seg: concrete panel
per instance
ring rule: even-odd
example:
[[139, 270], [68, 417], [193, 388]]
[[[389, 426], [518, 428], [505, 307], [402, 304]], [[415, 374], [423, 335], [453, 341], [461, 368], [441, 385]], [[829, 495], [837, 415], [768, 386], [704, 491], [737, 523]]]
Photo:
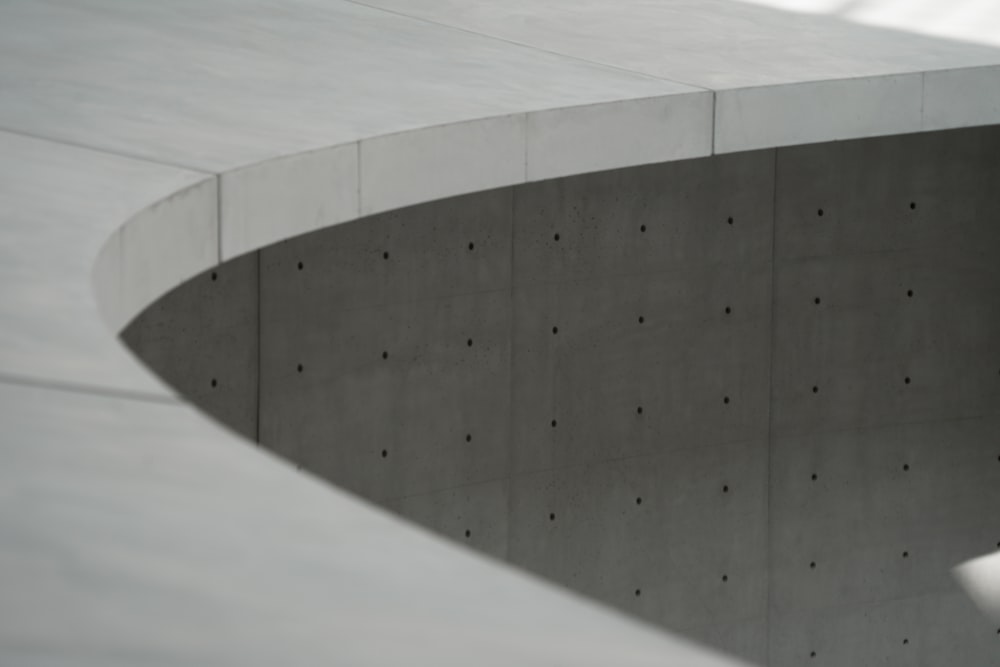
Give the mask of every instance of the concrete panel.
[[706, 156], [712, 154], [712, 110], [714, 102], [711, 92], [693, 93], [545, 111], [529, 114], [527, 118], [527, 180], [532, 181], [603, 170]]
[[209, 178], [173, 194], [140, 212], [116, 231], [98, 253], [93, 271], [98, 304], [101, 316], [112, 331], [120, 331], [149, 304], [168, 291], [219, 262], [219, 244], [217, 178]]
[[348, 489], [382, 501], [505, 477], [508, 463], [510, 286], [510, 191], [499, 191], [420, 207], [410, 216], [391, 214], [289, 242], [263, 253], [262, 292], [261, 440], [302, 465]]
[[465, 485], [428, 494], [395, 499], [386, 503], [386, 507], [399, 515], [458, 543], [499, 559], [507, 558], [508, 529], [509, 479], [502, 479], [479, 484]]
[[997, 630], [989, 625], [964, 594], [952, 592], [947, 594], [919, 596], [888, 600], [861, 608], [843, 608], [830, 612], [798, 611], [787, 616], [771, 615], [770, 665], [774, 667], [809, 665], [885, 665], [893, 667], [937, 667], [941, 665], [992, 665], [997, 659]]
[[275, 159], [220, 175], [221, 219], [221, 256], [226, 260], [288, 238], [357, 218], [359, 214], [358, 145], [354, 143]]
[[672, 271], [725, 264], [769, 262], [770, 258], [773, 169], [773, 153], [764, 151], [744, 154], [619, 170], [530, 184], [515, 189], [514, 280], [519, 285], [619, 275]]
[[922, 73], [892, 76], [863, 77], [789, 85], [721, 90], [716, 95], [714, 151], [721, 153], [903, 133], [916, 132], [922, 129]]
[[122, 333], [123, 342], [158, 376], [212, 417], [251, 440], [257, 440], [258, 391], [258, 258], [256, 253], [226, 263], [200, 275], [158, 300], [136, 318]]
[[525, 182], [525, 116], [518, 114], [428, 128], [363, 140], [360, 144], [360, 195], [361, 213], [366, 215], [442, 198]]
[[781, 185], [776, 194], [776, 218], [775, 257], [781, 261], [833, 255], [884, 253], [924, 249], [939, 253], [942, 262], [960, 260], [973, 266], [992, 266], [992, 254], [1000, 237], [1000, 232], [990, 219], [1000, 215], [1000, 198], [993, 196], [998, 170], [996, 155], [1000, 147], [1000, 132], [995, 128], [975, 129], [888, 137], [782, 149], [778, 151], [777, 177]]
[[[776, 440], [772, 444], [771, 485], [771, 606], [779, 616], [806, 609], [830, 613], [842, 608], [866, 608], [893, 599], [958, 590], [948, 570], [966, 558], [996, 548], [1000, 527], [990, 509], [1000, 503], [1000, 466], [997, 462], [997, 433], [1000, 417], [932, 422]], [[947, 616], [928, 620], [931, 624], [948, 626]]]
[[770, 268], [765, 264], [736, 267], [726, 265], [681, 273], [666, 272], [517, 288], [515, 295], [512, 444], [512, 470], [522, 472], [632, 456], [767, 436], [770, 323]]
[[282, 319], [295, 317], [295, 299], [303, 297], [320, 300], [329, 311], [352, 310], [415, 302], [432, 298], [509, 289], [511, 270], [511, 189], [503, 189], [377, 215], [275, 245], [262, 251], [265, 279], [263, 285], [265, 296], [273, 295], [269, 307], [275, 308], [266, 319]]
[[[932, 130], [993, 124], [1000, 123], [1000, 68], [994, 65], [958, 70], [929, 71], [924, 74], [924, 130]], [[962, 104], [956, 104], [956, 100], [962, 100]]]
[[514, 304], [515, 311], [512, 442], [514, 470], [519, 472], [637, 455], [693, 442], [717, 443], [766, 435], [769, 330], [772, 154], [759, 153], [603, 173], [523, 186], [515, 191]]
[[773, 665], [823, 664], [988, 665], [996, 655], [996, 630], [985, 628], [949, 573], [956, 564], [1000, 546], [999, 526], [989, 509], [1000, 503], [1000, 473], [996, 435], [1000, 422], [1000, 304], [1000, 274], [994, 261], [1000, 248], [997, 150], [1000, 134], [995, 127], [778, 150], [776, 187], [772, 433], [770, 475], [770, 656]]
[[672, 451], [590, 465], [556, 469], [514, 477], [512, 481], [509, 560], [515, 564], [647, 620], [702, 640], [723, 626], [732, 628], [744, 621], [756, 629], [756, 637], [743, 636], [740, 642], [751, 657], [761, 657], [765, 636], [767, 577], [767, 488], [766, 439], [715, 446], [694, 441]]

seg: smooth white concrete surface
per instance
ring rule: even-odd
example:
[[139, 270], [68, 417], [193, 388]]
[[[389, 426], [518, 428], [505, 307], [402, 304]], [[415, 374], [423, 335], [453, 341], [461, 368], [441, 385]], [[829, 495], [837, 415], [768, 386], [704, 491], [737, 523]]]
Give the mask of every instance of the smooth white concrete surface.
[[[168, 394], [172, 393], [131, 358], [130, 354], [108, 335], [108, 330], [97, 314], [90, 281], [91, 269], [102, 245], [115, 233], [117, 227], [154, 201], [211, 178], [204, 174], [2, 132], [0, 132], [0, 361], [0, 376], [14, 376], [81, 384], [97, 384], [112, 389]], [[117, 277], [108, 276], [106, 295], [118, 287]], [[188, 256], [188, 248], [182, 248], [181, 260]]]
[[929, 72], [924, 75], [924, 130], [972, 126], [997, 122], [996, 117], [1000, 110], [1000, 66], [987, 66], [980, 68], [973, 68], [957, 71]]
[[660, 97], [537, 112], [527, 117], [526, 180], [530, 182], [580, 173], [704, 156], [711, 153], [712, 131], [711, 122], [712, 95], [707, 91], [701, 94], [685, 96], [682, 100]]
[[[719, 152], [709, 138], [729, 136], [704, 100], [735, 89], [756, 88], [759, 119], [790, 101], [805, 110], [816, 88], [828, 80], [874, 78], [871, 95], [841, 96], [831, 102], [853, 122], [843, 126], [803, 118], [770, 135], [766, 124], [736, 126], [745, 145], [759, 145], [758, 132], [777, 144], [911, 131], [914, 106], [909, 97], [894, 120], [878, 114], [893, 77], [916, 75], [931, 83], [930, 123], [935, 129], [1000, 122], [993, 77], [1000, 53], [995, 49], [866, 28], [823, 17], [791, 15], [721, 0], [648, 2], [600, 0], [506, 3], [380, 0], [389, 11], [342, 0], [176, 0], [136, 3], [114, 0], [9, 0], [0, 5], [0, 229], [4, 244], [0, 368], [4, 504], [0, 505], [0, 650], [5, 662], [57, 664], [254, 664], [338, 662], [344, 664], [511, 664], [732, 664], [591, 608], [425, 536], [292, 472], [178, 407], [148, 407], [168, 394], [99, 333], [96, 311], [83, 289], [91, 265], [102, 316], [117, 329], [171, 287], [226, 258], [349, 216], [355, 184], [359, 214], [549, 176]], [[361, 164], [326, 162], [334, 148], [360, 142]], [[619, 124], [632, 133], [611, 151], [609, 135]], [[637, 110], [647, 99], [666, 108], [663, 117]], [[547, 140], [562, 155], [531, 153], [533, 135], [542, 153]], [[799, 98], [766, 93], [791, 84]], [[240, 203], [227, 209], [227, 186]], [[20, 380], [52, 388], [28, 389]]]
[[717, 92], [715, 153], [724, 153], [772, 147], [915, 132], [921, 131], [922, 87], [922, 74], [904, 74], [895, 76], [855, 78], [789, 85], [744, 88]]
[[360, 160], [361, 214], [367, 215], [440, 198], [525, 182], [525, 118], [519, 114], [433, 127], [421, 130], [363, 140], [360, 145]]
[[202, 270], [220, 262], [217, 178], [209, 178], [175, 193], [142, 211], [117, 230], [95, 259], [94, 276], [99, 276], [107, 289], [98, 291], [101, 313], [112, 330], [120, 330], [148, 304]]
[[353, 143], [274, 159], [225, 173], [220, 178], [221, 254], [224, 261], [291, 236], [305, 233], [359, 217], [358, 144]]
[[[498, 3], [487, 0], [365, 0], [368, 4], [579, 58], [717, 91], [720, 112], [715, 117], [716, 153], [921, 130], [923, 104], [918, 78], [925, 71], [937, 71], [936, 87], [963, 86], [964, 68], [995, 64], [998, 52], [992, 47], [854, 24], [829, 16], [791, 13], [729, 0], [623, 0], [558, 0], [542, 3], [526, 0]], [[998, 122], [996, 104], [984, 105], [976, 91], [967, 85], [952, 122], [936, 116], [926, 130]], [[976, 121], [959, 122], [967, 106], [977, 110]], [[898, 74], [914, 74], [911, 84], [901, 87]], [[756, 137], [754, 141], [735, 141], [735, 137]], [[992, 74], [993, 89], [998, 75]]]

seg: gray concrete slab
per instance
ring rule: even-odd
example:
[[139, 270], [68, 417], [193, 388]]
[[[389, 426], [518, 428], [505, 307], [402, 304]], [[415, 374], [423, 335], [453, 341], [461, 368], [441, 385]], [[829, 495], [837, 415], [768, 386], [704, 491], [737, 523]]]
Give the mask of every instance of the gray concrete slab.
[[122, 341], [139, 355], [151, 371], [213, 418], [251, 440], [258, 439], [258, 422], [259, 314], [258, 255], [254, 252], [196, 277], [151, 305], [121, 333]]
[[389, 214], [288, 243], [262, 252], [261, 315], [261, 440], [339, 485], [381, 501], [502, 478], [507, 475], [510, 374], [510, 190], [499, 191], [418, 207], [413, 215]]
[[[765, 662], [767, 591], [767, 444], [765, 439], [714, 446], [693, 438], [687, 445], [645, 455], [551, 469], [513, 477], [511, 484], [511, 507], [509, 521], [509, 561], [642, 618], [703, 641], [714, 639], [746, 659]], [[726, 638], [720, 627], [732, 630], [744, 622], [748, 627]]]
[[510, 481], [506, 478], [497, 480], [460, 486], [422, 495], [409, 496], [388, 501], [385, 506], [405, 519], [426, 527], [438, 534], [487, 555], [503, 560], [507, 559], [508, 545], [508, 514]]

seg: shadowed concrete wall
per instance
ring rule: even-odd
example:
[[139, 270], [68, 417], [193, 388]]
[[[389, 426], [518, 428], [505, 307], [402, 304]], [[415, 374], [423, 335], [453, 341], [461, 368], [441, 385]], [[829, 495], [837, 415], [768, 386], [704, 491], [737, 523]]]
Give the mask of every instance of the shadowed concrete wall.
[[448, 536], [637, 615], [765, 665], [982, 665], [995, 663], [1000, 635], [981, 618], [948, 576], [949, 567], [1000, 545], [1000, 335], [1000, 129], [984, 128], [761, 151], [579, 176], [460, 197], [369, 218], [294, 239], [228, 264], [183, 286], [148, 310], [125, 332], [125, 339], [152, 367], [211, 414], [321, 476]]

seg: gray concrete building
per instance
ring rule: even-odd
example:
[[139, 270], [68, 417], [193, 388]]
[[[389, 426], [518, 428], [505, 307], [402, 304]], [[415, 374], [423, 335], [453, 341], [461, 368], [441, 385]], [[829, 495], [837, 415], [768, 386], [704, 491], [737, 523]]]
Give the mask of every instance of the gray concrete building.
[[549, 0], [531, 3], [478, 0], [71, 0], [8, 0], [0, 4], [0, 665], [690, 665], [983, 666], [1000, 664], [1000, 62], [1000, 10], [983, 3], [838, 3], [821, 0]]

